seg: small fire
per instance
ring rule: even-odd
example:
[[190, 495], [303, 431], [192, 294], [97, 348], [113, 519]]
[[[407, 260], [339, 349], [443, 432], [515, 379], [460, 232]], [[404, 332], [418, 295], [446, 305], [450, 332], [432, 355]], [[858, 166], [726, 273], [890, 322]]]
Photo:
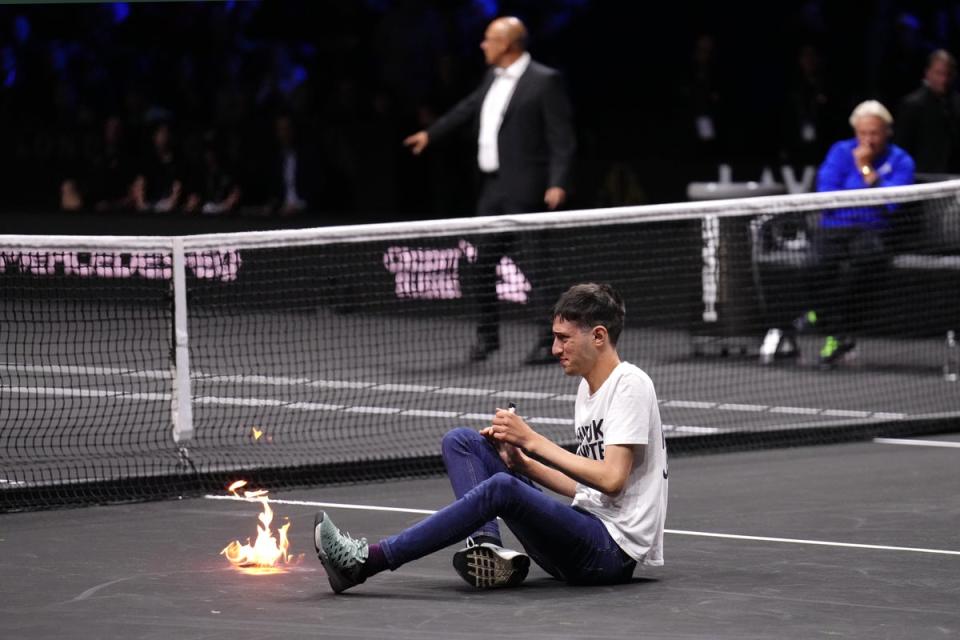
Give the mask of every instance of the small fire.
[[251, 429], [251, 436], [254, 442], [260, 443], [261, 442], [272, 443], [273, 439], [271, 435], [267, 434], [265, 430], [261, 429], [254, 425]]
[[[269, 505], [266, 490], [243, 491], [243, 498], [256, 499], [262, 503], [264, 509], [259, 515], [258, 535], [252, 546], [248, 537], [247, 544], [242, 545], [235, 540], [226, 546], [220, 553], [226, 557], [232, 565], [247, 573], [259, 575], [285, 572], [285, 567], [280, 564], [281, 558], [284, 564], [290, 563], [288, 532], [290, 525], [289, 521], [278, 528], [276, 538], [271, 528], [274, 513]], [[247, 485], [247, 481], [239, 480], [229, 486], [227, 491], [238, 497], [237, 491]]]

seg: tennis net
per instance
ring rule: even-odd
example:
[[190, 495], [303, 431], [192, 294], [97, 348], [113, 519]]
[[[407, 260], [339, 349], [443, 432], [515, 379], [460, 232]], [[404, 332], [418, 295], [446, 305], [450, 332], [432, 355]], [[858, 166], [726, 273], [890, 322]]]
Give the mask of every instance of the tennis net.
[[[484, 218], [165, 238], [0, 236], [0, 509], [167, 496], [208, 489], [243, 476], [271, 486], [406, 475], [439, 470], [438, 440], [453, 425], [485, 426], [495, 408], [514, 401], [532, 426], [567, 446], [573, 441], [572, 409], [577, 382], [556, 367], [525, 364], [526, 355], [549, 331], [549, 310], [559, 292], [579, 281], [610, 281], [626, 298], [627, 326], [618, 346], [622, 357], [648, 371], [655, 383], [671, 452], [795, 444], [944, 430], [960, 415], [960, 385], [951, 383], [958, 356], [946, 333], [960, 328], [960, 181], [889, 189]], [[838, 257], [823, 249], [824, 219], [847, 215], [888, 218], [890, 226], [876, 233], [850, 235]], [[479, 318], [497, 318], [499, 347], [481, 361], [470, 358]], [[828, 331], [839, 347], [836, 358], [822, 361]]]

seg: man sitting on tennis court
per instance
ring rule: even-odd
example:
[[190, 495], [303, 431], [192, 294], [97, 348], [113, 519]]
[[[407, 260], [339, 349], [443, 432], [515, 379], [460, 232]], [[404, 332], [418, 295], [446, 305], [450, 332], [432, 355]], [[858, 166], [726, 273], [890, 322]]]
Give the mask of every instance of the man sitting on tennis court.
[[[457, 501], [402, 532], [372, 545], [341, 532], [324, 512], [316, 514], [315, 545], [333, 591], [339, 593], [386, 569], [390, 570], [467, 538], [466, 546], [453, 555], [453, 566], [459, 575], [476, 588], [518, 586], [526, 576], [531, 558], [552, 576], [573, 584], [611, 584], [629, 581], [636, 565], [663, 565], [662, 543], [668, 491], [666, 450], [655, 392], [650, 378], [636, 366], [620, 360], [616, 347], [624, 322], [625, 309], [621, 296], [607, 284], [579, 284], [566, 291], [553, 307], [553, 352], [566, 374], [582, 376], [575, 403], [575, 430], [579, 446], [573, 454], [534, 431], [513, 409], [498, 409], [490, 425], [479, 432], [465, 428], [452, 429], [443, 439], [442, 454]], [[503, 548], [496, 517], [501, 517], [520, 541], [526, 553]], [[574, 499], [569, 506], [542, 492], [534, 483]]]

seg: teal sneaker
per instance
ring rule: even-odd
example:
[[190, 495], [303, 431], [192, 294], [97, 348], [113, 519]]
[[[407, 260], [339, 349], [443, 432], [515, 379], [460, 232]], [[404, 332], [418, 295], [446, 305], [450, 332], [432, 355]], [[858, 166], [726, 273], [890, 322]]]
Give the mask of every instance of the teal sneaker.
[[318, 556], [326, 572], [330, 585], [335, 593], [340, 593], [356, 585], [364, 582], [366, 578], [362, 574], [362, 569], [368, 555], [368, 544], [366, 538], [354, 539], [348, 534], [340, 531], [325, 512], [318, 512], [315, 517], [314, 540]]
[[469, 537], [466, 546], [453, 555], [453, 565], [457, 573], [470, 585], [480, 589], [517, 586], [526, 578], [530, 564], [529, 557], [523, 553], [507, 549], [495, 544], [487, 542], [476, 544]]

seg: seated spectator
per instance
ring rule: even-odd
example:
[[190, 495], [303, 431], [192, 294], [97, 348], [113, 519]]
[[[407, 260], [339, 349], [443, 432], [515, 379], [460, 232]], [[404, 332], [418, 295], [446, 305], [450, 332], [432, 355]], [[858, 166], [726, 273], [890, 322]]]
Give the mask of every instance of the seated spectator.
[[130, 189], [134, 177], [133, 160], [126, 143], [122, 120], [117, 116], [111, 116], [106, 119], [104, 126], [104, 143], [93, 163], [94, 178], [92, 186], [94, 198], [94, 208], [99, 211], [130, 208]]
[[960, 95], [953, 86], [956, 75], [956, 60], [948, 51], [939, 48], [929, 56], [923, 80], [923, 85], [902, 99], [898, 110], [896, 141], [915, 159], [917, 171], [937, 174], [960, 173]]
[[60, 195], [60, 208], [64, 211], [81, 211], [84, 207], [84, 199], [82, 195], [78, 184], [76, 180], [68, 178], [62, 181]]
[[231, 172], [224, 166], [223, 155], [214, 134], [208, 133], [204, 140], [203, 165], [200, 169], [183, 209], [189, 213], [200, 213], [208, 215], [215, 215], [233, 212], [237, 209], [241, 198], [241, 189]]
[[183, 170], [174, 151], [171, 128], [168, 123], [160, 122], [154, 129], [151, 140], [152, 144], [150, 153], [144, 164], [141, 174], [144, 181], [144, 192], [143, 201], [139, 202], [137, 208], [144, 208], [158, 212], [169, 212], [175, 210], [180, 203], [183, 192]]
[[104, 123], [102, 140], [85, 160], [88, 167], [76, 170], [77, 176], [69, 177], [61, 184], [61, 209], [66, 210], [92, 209], [98, 211], [107, 211], [136, 208], [131, 196], [131, 190], [135, 176], [132, 157], [126, 145], [122, 120], [116, 116], [109, 116]]
[[[815, 324], [827, 335], [819, 356], [821, 365], [831, 367], [856, 348], [854, 334], [863, 327], [863, 309], [880, 287], [888, 256], [886, 248], [896, 206], [882, 207], [860, 207], [826, 210], [822, 214], [813, 240], [818, 262], [815, 274], [817, 308], [799, 321], [800, 326]], [[856, 137], [834, 143], [817, 173], [817, 192], [912, 184], [914, 180], [914, 162], [907, 152], [891, 142], [893, 118], [882, 104], [872, 99], [858, 104], [849, 118]]]
[[[893, 131], [893, 117], [882, 104], [874, 100], [868, 100], [858, 105], [851, 114], [849, 121], [854, 130], [855, 137], [835, 143], [830, 149], [818, 172], [817, 191], [830, 191], [911, 184], [913, 180], [914, 161], [906, 151], [890, 141]], [[855, 218], [874, 228], [886, 227], [888, 221], [883, 214], [875, 209], [849, 209], [828, 212], [822, 221], [823, 227], [850, 227], [851, 218]]]

